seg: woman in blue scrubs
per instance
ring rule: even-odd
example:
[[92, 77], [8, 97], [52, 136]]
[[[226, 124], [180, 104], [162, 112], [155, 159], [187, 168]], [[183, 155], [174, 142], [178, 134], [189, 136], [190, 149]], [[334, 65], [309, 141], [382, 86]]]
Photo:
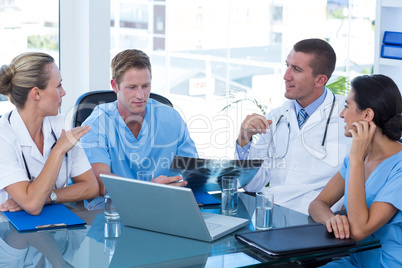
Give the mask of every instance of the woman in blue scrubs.
[[[329, 182], [317, 198], [310, 204], [309, 213], [315, 221], [326, 225], [328, 232], [333, 232], [335, 236], [340, 239], [350, 238], [360, 241], [370, 236], [381, 241], [381, 248], [352, 254], [351, 256], [329, 263], [325, 267], [402, 267], [402, 144], [398, 141], [401, 137], [402, 123], [402, 103], [401, 94], [397, 86], [390, 78], [383, 75], [368, 75], [355, 78], [351, 83], [352, 88], [347, 98], [345, 106], [340, 115], [345, 121], [345, 135], [352, 138], [352, 145], [341, 169]], [[329, 208], [335, 203], [343, 197], [347, 215], [335, 215]]]

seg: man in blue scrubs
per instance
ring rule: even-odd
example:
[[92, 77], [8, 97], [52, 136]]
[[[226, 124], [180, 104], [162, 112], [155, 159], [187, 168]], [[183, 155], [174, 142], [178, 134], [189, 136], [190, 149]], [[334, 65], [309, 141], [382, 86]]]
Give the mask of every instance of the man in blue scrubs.
[[130, 49], [118, 53], [111, 61], [112, 76], [111, 85], [117, 96], [116, 102], [98, 105], [82, 125], [91, 125], [91, 130], [81, 142], [91, 164], [100, 185], [100, 195], [105, 195], [105, 188], [99, 176], [101, 174], [112, 174], [135, 179], [138, 171], [153, 171], [155, 176], [155, 182], [182, 186], [186, 185], [187, 181], [181, 181], [181, 176], [166, 177], [169, 171], [170, 165], [175, 156], [192, 157], [197, 158], [198, 154], [194, 143], [189, 134], [186, 124], [176, 110], [153, 99], [149, 99], [151, 88], [151, 64], [148, 56], [140, 50]]

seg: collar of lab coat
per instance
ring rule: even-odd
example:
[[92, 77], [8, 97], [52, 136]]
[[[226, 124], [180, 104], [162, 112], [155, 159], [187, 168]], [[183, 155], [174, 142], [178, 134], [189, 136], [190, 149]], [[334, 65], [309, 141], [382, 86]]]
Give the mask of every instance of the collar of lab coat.
[[[334, 98], [334, 94], [332, 94], [327, 88], [325, 89], [327, 92], [326, 97], [323, 102], [309, 117], [306, 123], [305, 123], [300, 130], [299, 128], [296, 116], [295, 107], [295, 103], [294, 105], [295, 100], [289, 101], [286, 103], [287, 113], [287, 119], [292, 127], [292, 131], [296, 131], [297, 133], [304, 129], [308, 129], [315, 125], [323, 119], [327, 119], [331, 109], [332, 103]], [[337, 116], [337, 109], [334, 108], [331, 118]]]
[[[318, 98], [308, 105], [309, 106], [304, 107], [308, 117], [310, 117], [310, 115], [314, 113], [314, 111], [318, 109], [323, 102], [324, 102], [326, 97], [329, 91], [324, 88], [323, 92]], [[297, 101], [293, 101], [293, 102], [295, 106], [295, 110], [296, 118], [299, 113], [300, 110], [304, 108], [302, 107]]]
[[[308, 129], [313, 126], [311, 125], [316, 125], [320, 122], [324, 120], [325, 121], [327, 121], [332, 106], [334, 101], [335, 95], [330, 92], [327, 92], [327, 95], [324, 101], [309, 118], [306, 123], [306, 124], [302, 126], [302, 129]], [[337, 107], [334, 107], [331, 117], [332, 118], [338, 116], [338, 109], [334, 109]], [[336, 102], [334, 105], [336, 106]], [[329, 91], [328, 89], [325, 90]]]
[[[20, 143], [22, 151], [25, 152], [30, 151], [31, 157], [36, 159], [42, 162], [44, 161], [44, 157], [50, 153], [51, 147], [55, 141], [53, 136], [51, 133], [51, 126], [48, 118], [45, 117], [42, 124], [42, 129], [44, 136], [44, 149], [43, 151], [44, 155], [42, 155], [34, 142], [31, 137], [24, 122], [23, 121], [17, 109], [13, 109], [10, 119], [10, 123], [14, 133]], [[27, 148], [29, 146], [30, 150]]]

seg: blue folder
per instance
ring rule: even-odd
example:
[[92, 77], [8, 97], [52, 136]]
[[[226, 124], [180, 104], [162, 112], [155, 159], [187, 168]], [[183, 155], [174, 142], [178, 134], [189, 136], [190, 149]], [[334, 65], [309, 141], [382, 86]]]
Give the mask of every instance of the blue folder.
[[382, 45], [381, 53], [381, 57], [388, 58], [397, 59], [401, 60], [402, 58], [402, 46], [390, 45]]
[[402, 32], [398, 32], [386, 31], [384, 33], [383, 39], [383, 43], [385, 44], [398, 45], [402, 45]]
[[25, 211], [9, 212], [3, 212], [4, 216], [9, 220], [18, 231], [27, 231], [48, 229], [59, 228], [64, 228], [70, 226], [77, 226], [87, 224], [83, 220], [65, 206], [62, 204], [56, 204], [44, 206], [40, 214], [36, 216], [30, 214]]
[[220, 202], [211, 195], [209, 193], [205, 192], [196, 192], [194, 193], [193, 193], [197, 203], [198, 203], [199, 206], [218, 205], [220, 205]]

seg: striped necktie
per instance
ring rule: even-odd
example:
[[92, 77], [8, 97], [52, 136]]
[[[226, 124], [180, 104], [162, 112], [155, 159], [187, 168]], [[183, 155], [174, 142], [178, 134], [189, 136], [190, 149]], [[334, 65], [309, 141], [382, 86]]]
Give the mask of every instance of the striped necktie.
[[304, 124], [306, 121], [307, 114], [305, 110], [303, 109], [301, 109], [298, 114], [298, 121], [299, 129], [301, 129], [301, 128]]

